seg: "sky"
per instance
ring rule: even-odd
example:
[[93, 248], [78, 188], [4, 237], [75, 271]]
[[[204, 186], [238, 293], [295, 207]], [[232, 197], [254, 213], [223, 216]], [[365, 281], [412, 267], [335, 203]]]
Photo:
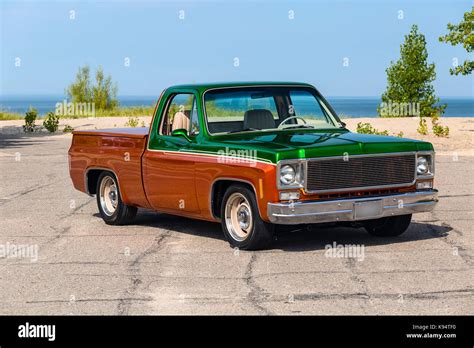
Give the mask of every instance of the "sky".
[[429, 62], [436, 63], [437, 78], [434, 85], [437, 96], [474, 96], [473, 76], [453, 76], [448, 73], [455, 59], [462, 63], [469, 56], [461, 46], [452, 46], [438, 41], [438, 37], [447, 33], [446, 23], [458, 23], [472, 5], [472, 1], [457, 0], [405, 1], [400, 0], [264, 1], [253, 0], [175, 1], [138, 0], [66, 1], [0, 0], [1, 21], [0, 95], [61, 95], [74, 78], [79, 67], [88, 64], [94, 72], [100, 64], [117, 84], [119, 95], [156, 96], [167, 86], [186, 83], [228, 81], [297, 81], [313, 83], [325, 96], [380, 96], [386, 88], [386, 68], [399, 57], [400, 45], [413, 24], [417, 24], [421, 32], [426, 36]]

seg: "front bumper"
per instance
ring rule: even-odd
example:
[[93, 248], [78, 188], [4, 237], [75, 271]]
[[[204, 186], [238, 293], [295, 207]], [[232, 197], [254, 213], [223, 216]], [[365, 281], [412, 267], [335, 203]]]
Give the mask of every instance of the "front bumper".
[[[357, 198], [323, 201], [300, 201], [292, 203], [288, 202], [282, 203], [268, 203], [267, 211], [270, 222], [278, 224], [296, 224], [367, 220], [399, 215], [404, 215], [422, 212], [432, 211], [438, 201], [438, 190], [425, 190], [407, 193], [366, 198]], [[370, 209], [364, 209], [365, 205]]]

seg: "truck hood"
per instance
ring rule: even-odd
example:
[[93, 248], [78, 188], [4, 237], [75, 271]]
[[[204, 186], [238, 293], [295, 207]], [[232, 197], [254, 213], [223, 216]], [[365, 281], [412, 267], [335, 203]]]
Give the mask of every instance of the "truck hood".
[[431, 143], [404, 138], [353, 133], [347, 130], [313, 131], [301, 131], [262, 133], [248, 133], [228, 134], [224, 136], [214, 137], [212, 141], [213, 146], [220, 149], [216, 151], [247, 150], [254, 150], [258, 158], [268, 160], [275, 163], [283, 159], [340, 156], [346, 153], [350, 155], [419, 151], [433, 151]]

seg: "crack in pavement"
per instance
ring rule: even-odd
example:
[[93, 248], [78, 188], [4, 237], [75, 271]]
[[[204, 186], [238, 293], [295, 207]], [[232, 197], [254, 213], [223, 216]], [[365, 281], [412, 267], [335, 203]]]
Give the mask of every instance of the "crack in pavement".
[[262, 305], [262, 304], [267, 296], [262, 288], [258, 286], [254, 278], [253, 272], [253, 268], [256, 262], [257, 258], [257, 253], [253, 252], [247, 266], [245, 274], [245, 281], [246, 285], [250, 288], [250, 292], [248, 294], [246, 298], [248, 302], [254, 306], [257, 310], [264, 314], [269, 315], [273, 314], [269, 310]]
[[11, 201], [14, 199], [21, 197], [27, 194], [46, 187], [56, 184], [56, 181], [50, 183], [39, 186], [37, 185], [34, 186], [18, 192], [11, 194], [8, 196], [0, 198], [0, 205], [2, 205]]
[[95, 200], [91, 198], [82, 204], [81, 204], [75, 208], [69, 213], [60, 217], [59, 220], [63, 220], [73, 215], [78, 211], [87, 205], [95, 201]]
[[[461, 197], [469, 197], [474, 196], [474, 194], [459, 194], [457, 195], [441, 195], [437, 196], [440, 198], [444, 198]], [[456, 185], [458, 185], [457, 183]]]
[[[474, 295], [474, 289], [458, 289], [454, 290], [436, 291], [430, 292], [408, 293], [370, 293], [370, 299], [388, 299], [399, 300], [401, 294], [404, 299], [438, 299], [444, 297], [441, 295], [448, 295], [452, 294], [456, 295], [448, 297], [450, 298], [469, 297]], [[366, 300], [367, 296], [366, 292], [362, 293], [354, 293], [342, 294], [338, 293], [334, 294], [326, 294], [322, 293], [304, 294], [294, 295], [294, 300], [309, 301], [321, 299], [350, 299], [357, 298]]]
[[118, 302], [117, 309], [118, 315], [128, 315], [131, 307], [132, 301], [129, 300], [137, 291], [142, 281], [140, 273], [140, 265], [141, 261], [150, 255], [158, 251], [163, 245], [166, 240], [171, 234], [172, 230], [166, 229], [163, 233], [155, 237], [151, 246], [138, 255], [132, 262], [129, 267], [130, 275], [129, 274], [131, 285], [124, 292], [123, 299]]
[[[152, 297], [144, 297], [142, 298], [101, 298], [91, 298], [79, 299], [75, 299], [74, 302], [113, 302], [126, 300], [129, 301], [152, 301]], [[71, 300], [34, 300], [32, 301], [27, 301], [25, 302], [29, 304], [44, 303], [71, 303]]]
[[[418, 300], [452, 299], [459, 298], [468, 298], [474, 296], [474, 289], [455, 289], [451, 290], [410, 293], [370, 293], [371, 300], [394, 300], [399, 301], [401, 297], [405, 300], [409, 299]], [[307, 293], [293, 294], [292, 301], [299, 301], [303, 302], [307, 301], [328, 300], [363, 300], [367, 301], [368, 297], [366, 292], [342, 293]], [[223, 304], [239, 302], [240, 303], [248, 303], [248, 297], [244, 296], [237, 297], [233, 296], [218, 296], [199, 297], [187, 296], [186, 300], [196, 304], [216, 304], [218, 303]], [[283, 295], [269, 295], [260, 300], [260, 305], [263, 303], [290, 303], [287, 296]], [[181, 298], [176, 297], [175, 300], [181, 300]]]
[[[428, 232], [432, 235], [436, 237], [440, 237], [439, 239], [446, 244], [451, 247], [454, 253], [454, 248], [456, 248], [458, 254], [462, 259], [465, 262], [472, 267], [473, 261], [473, 256], [469, 255], [471, 250], [459, 244], [459, 243], [448, 238], [450, 235], [444, 236], [440, 235], [440, 233], [436, 230], [434, 226], [430, 225], [426, 225]], [[446, 223], [442, 223], [443, 227], [451, 228], [451, 230], [460, 236], [464, 234], [460, 231], [459, 231], [450, 225]]]
[[[350, 279], [354, 282], [361, 286], [363, 290], [363, 292], [359, 294], [358, 295], [365, 300], [374, 308], [376, 308], [376, 307], [372, 301], [372, 298], [369, 289], [365, 280], [361, 278], [359, 274], [357, 272], [355, 267], [356, 259], [351, 257], [350, 257], [348, 258], [347, 258], [345, 263], [350, 274]], [[364, 312], [367, 313], [366, 311], [366, 307], [363, 307]]]
[[[439, 268], [441, 269], [397, 270], [371, 271], [365, 272], [359, 270], [358, 275], [385, 274], [426, 273], [457, 272], [471, 271], [471, 268], [447, 269]], [[246, 280], [246, 277], [214, 276], [197, 276], [193, 275], [189, 276], [168, 276], [160, 274], [148, 274], [147, 276], [159, 279], [178, 279], [221, 280]], [[328, 271], [290, 271], [286, 272], [263, 273], [257, 275], [253, 275], [253, 278], [271, 278], [280, 276], [297, 275], [301, 275], [320, 274], [327, 275]], [[120, 274], [116, 273], [112, 274], [105, 273], [100, 273], [94, 274], [90, 273], [86, 274], [82, 273], [67, 273], [64, 275], [73, 276], [102, 277], [129, 277], [129, 274]], [[116, 264], [101, 262], [72, 262], [63, 264], [98, 264], [117, 265], [117, 262]], [[337, 275], [338, 274], [347, 274], [347, 271], [331, 271], [331, 274]], [[61, 264], [63, 263], [41, 263], [48, 265]], [[152, 280], [148, 285], [149, 285], [157, 281], [156, 280]], [[29, 265], [26, 263], [24, 264], [13, 264], [16, 265]]]

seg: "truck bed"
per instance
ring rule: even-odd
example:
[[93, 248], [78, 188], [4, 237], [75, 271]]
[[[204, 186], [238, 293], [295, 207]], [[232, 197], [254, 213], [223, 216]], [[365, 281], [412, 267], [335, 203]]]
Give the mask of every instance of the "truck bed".
[[117, 178], [123, 202], [126, 204], [149, 208], [143, 187], [142, 178], [142, 156], [147, 143], [149, 127], [138, 127], [136, 128], [119, 128], [95, 130], [84, 130], [74, 131], [72, 142], [69, 152], [69, 162], [71, 178], [76, 189], [89, 194], [95, 194], [97, 177], [105, 169], [113, 172]]
[[83, 130], [73, 131], [73, 135], [84, 135], [105, 136], [123, 137], [128, 138], [143, 138], [147, 137], [149, 131], [149, 127], [137, 127], [135, 128], [111, 128], [107, 129], [87, 130]]

